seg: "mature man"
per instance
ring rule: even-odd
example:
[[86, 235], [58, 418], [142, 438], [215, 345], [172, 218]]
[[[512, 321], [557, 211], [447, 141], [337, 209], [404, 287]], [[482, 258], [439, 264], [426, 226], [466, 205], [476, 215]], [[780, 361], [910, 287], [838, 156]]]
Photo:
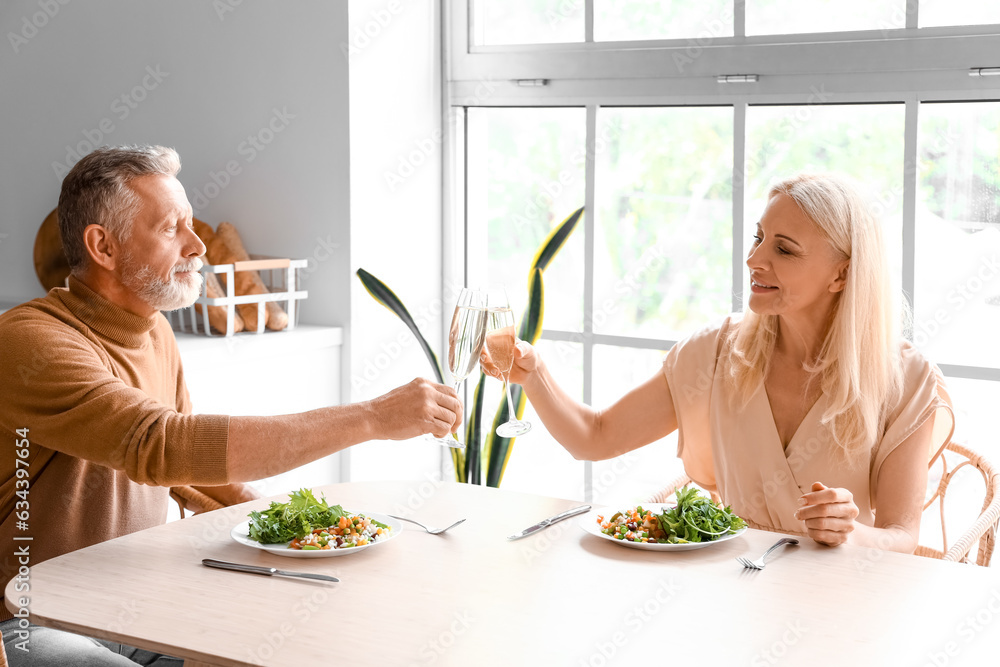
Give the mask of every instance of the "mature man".
[[[30, 565], [67, 552], [162, 523], [166, 517], [169, 486], [188, 485], [217, 488], [215, 495], [241, 501], [255, 496], [239, 483], [277, 474], [369, 439], [405, 439], [426, 433], [449, 434], [461, 419], [461, 405], [452, 389], [418, 379], [372, 401], [274, 417], [193, 415], [174, 335], [160, 311], [189, 306], [200, 294], [203, 244], [192, 228], [192, 209], [176, 176], [181, 166], [175, 150], [157, 146], [101, 148], [81, 159], [64, 179], [58, 209], [61, 237], [72, 272], [68, 286], [0, 315], [0, 434], [6, 443], [0, 464], [0, 579], [3, 586], [18, 573], [17, 545], [30, 544]], [[135, 665], [93, 640], [33, 626], [29, 654], [12, 647], [18, 620], [0, 604], [0, 624], [11, 665]], [[180, 662], [124, 647], [124, 653], [140, 664], [168, 665]], [[31, 542], [14, 541], [28, 523], [20, 523], [19, 511], [29, 513]]]

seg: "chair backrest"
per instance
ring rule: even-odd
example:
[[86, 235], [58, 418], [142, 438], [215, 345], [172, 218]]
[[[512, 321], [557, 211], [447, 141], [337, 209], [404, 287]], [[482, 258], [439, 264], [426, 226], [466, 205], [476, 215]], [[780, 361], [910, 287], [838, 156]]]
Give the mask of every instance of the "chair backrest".
[[[990, 462], [964, 445], [951, 441], [929, 470], [929, 493], [924, 505], [923, 519], [921, 523], [922, 539], [925, 531], [941, 532], [940, 549], [936, 546], [920, 545], [914, 553], [918, 555], [968, 563], [969, 557], [976, 545], [975, 563], [982, 566], [989, 566], [996, 539], [997, 526], [1000, 521], [1000, 476]], [[984, 483], [984, 496], [981, 508], [977, 503], [978, 515], [953, 543], [949, 544], [947, 527], [949, 517], [946, 513], [948, 499], [961, 494], [960, 489], [968, 489], [969, 485], [961, 483], [952, 484], [959, 472], [964, 470], [974, 476], [976, 470]]]

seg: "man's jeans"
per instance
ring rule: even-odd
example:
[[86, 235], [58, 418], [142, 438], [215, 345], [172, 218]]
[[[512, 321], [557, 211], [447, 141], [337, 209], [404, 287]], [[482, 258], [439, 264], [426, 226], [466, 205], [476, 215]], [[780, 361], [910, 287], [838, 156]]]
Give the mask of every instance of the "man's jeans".
[[[27, 640], [17, 634], [19, 630], [23, 633], [18, 624], [19, 619], [11, 619], [0, 623], [0, 629], [8, 662], [10, 667], [133, 667], [137, 664], [150, 667], [182, 667], [183, 660], [119, 644], [29, 624]], [[27, 649], [18, 648], [17, 643]]]

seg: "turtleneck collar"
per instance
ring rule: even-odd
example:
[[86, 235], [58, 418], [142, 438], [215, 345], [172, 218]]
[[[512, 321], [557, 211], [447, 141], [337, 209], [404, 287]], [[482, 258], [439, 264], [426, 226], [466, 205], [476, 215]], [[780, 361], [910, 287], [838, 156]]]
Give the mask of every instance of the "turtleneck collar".
[[147, 318], [130, 312], [108, 300], [71, 275], [68, 282], [70, 287], [62, 296], [62, 300], [75, 315], [97, 333], [125, 347], [138, 348], [148, 339], [147, 335], [157, 324], [157, 315]]

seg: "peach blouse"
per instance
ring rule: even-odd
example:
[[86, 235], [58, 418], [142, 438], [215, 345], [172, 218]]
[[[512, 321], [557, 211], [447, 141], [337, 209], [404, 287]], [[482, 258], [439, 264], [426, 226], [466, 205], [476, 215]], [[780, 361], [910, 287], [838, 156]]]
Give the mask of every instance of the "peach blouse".
[[724, 502], [754, 527], [804, 534], [804, 523], [793, 517], [799, 496], [810, 491], [813, 481], [850, 490], [860, 511], [858, 521], [873, 526], [879, 471], [889, 454], [928, 419], [934, 419], [933, 435], [927, 461], [932, 462], [950, 440], [954, 427], [953, 411], [939, 370], [907, 342], [901, 348], [905, 380], [902, 400], [895, 406], [880, 440], [871, 445], [866, 459], [849, 466], [837, 453], [829, 427], [820, 422], [828, 401], [823, 394], [809, 411], [785, 449], [781, 443], [763, 385], [759, 388], [745, 408], [740, 409], [728, 371], [724, 345], [728, 333], [738, 322], [728, 317], [720, 327], [703, 330], [670, 349], [662, 365], [673, 400], [678, 426], [678, 453], [690, 478], [704, 488], [718, 492]]

